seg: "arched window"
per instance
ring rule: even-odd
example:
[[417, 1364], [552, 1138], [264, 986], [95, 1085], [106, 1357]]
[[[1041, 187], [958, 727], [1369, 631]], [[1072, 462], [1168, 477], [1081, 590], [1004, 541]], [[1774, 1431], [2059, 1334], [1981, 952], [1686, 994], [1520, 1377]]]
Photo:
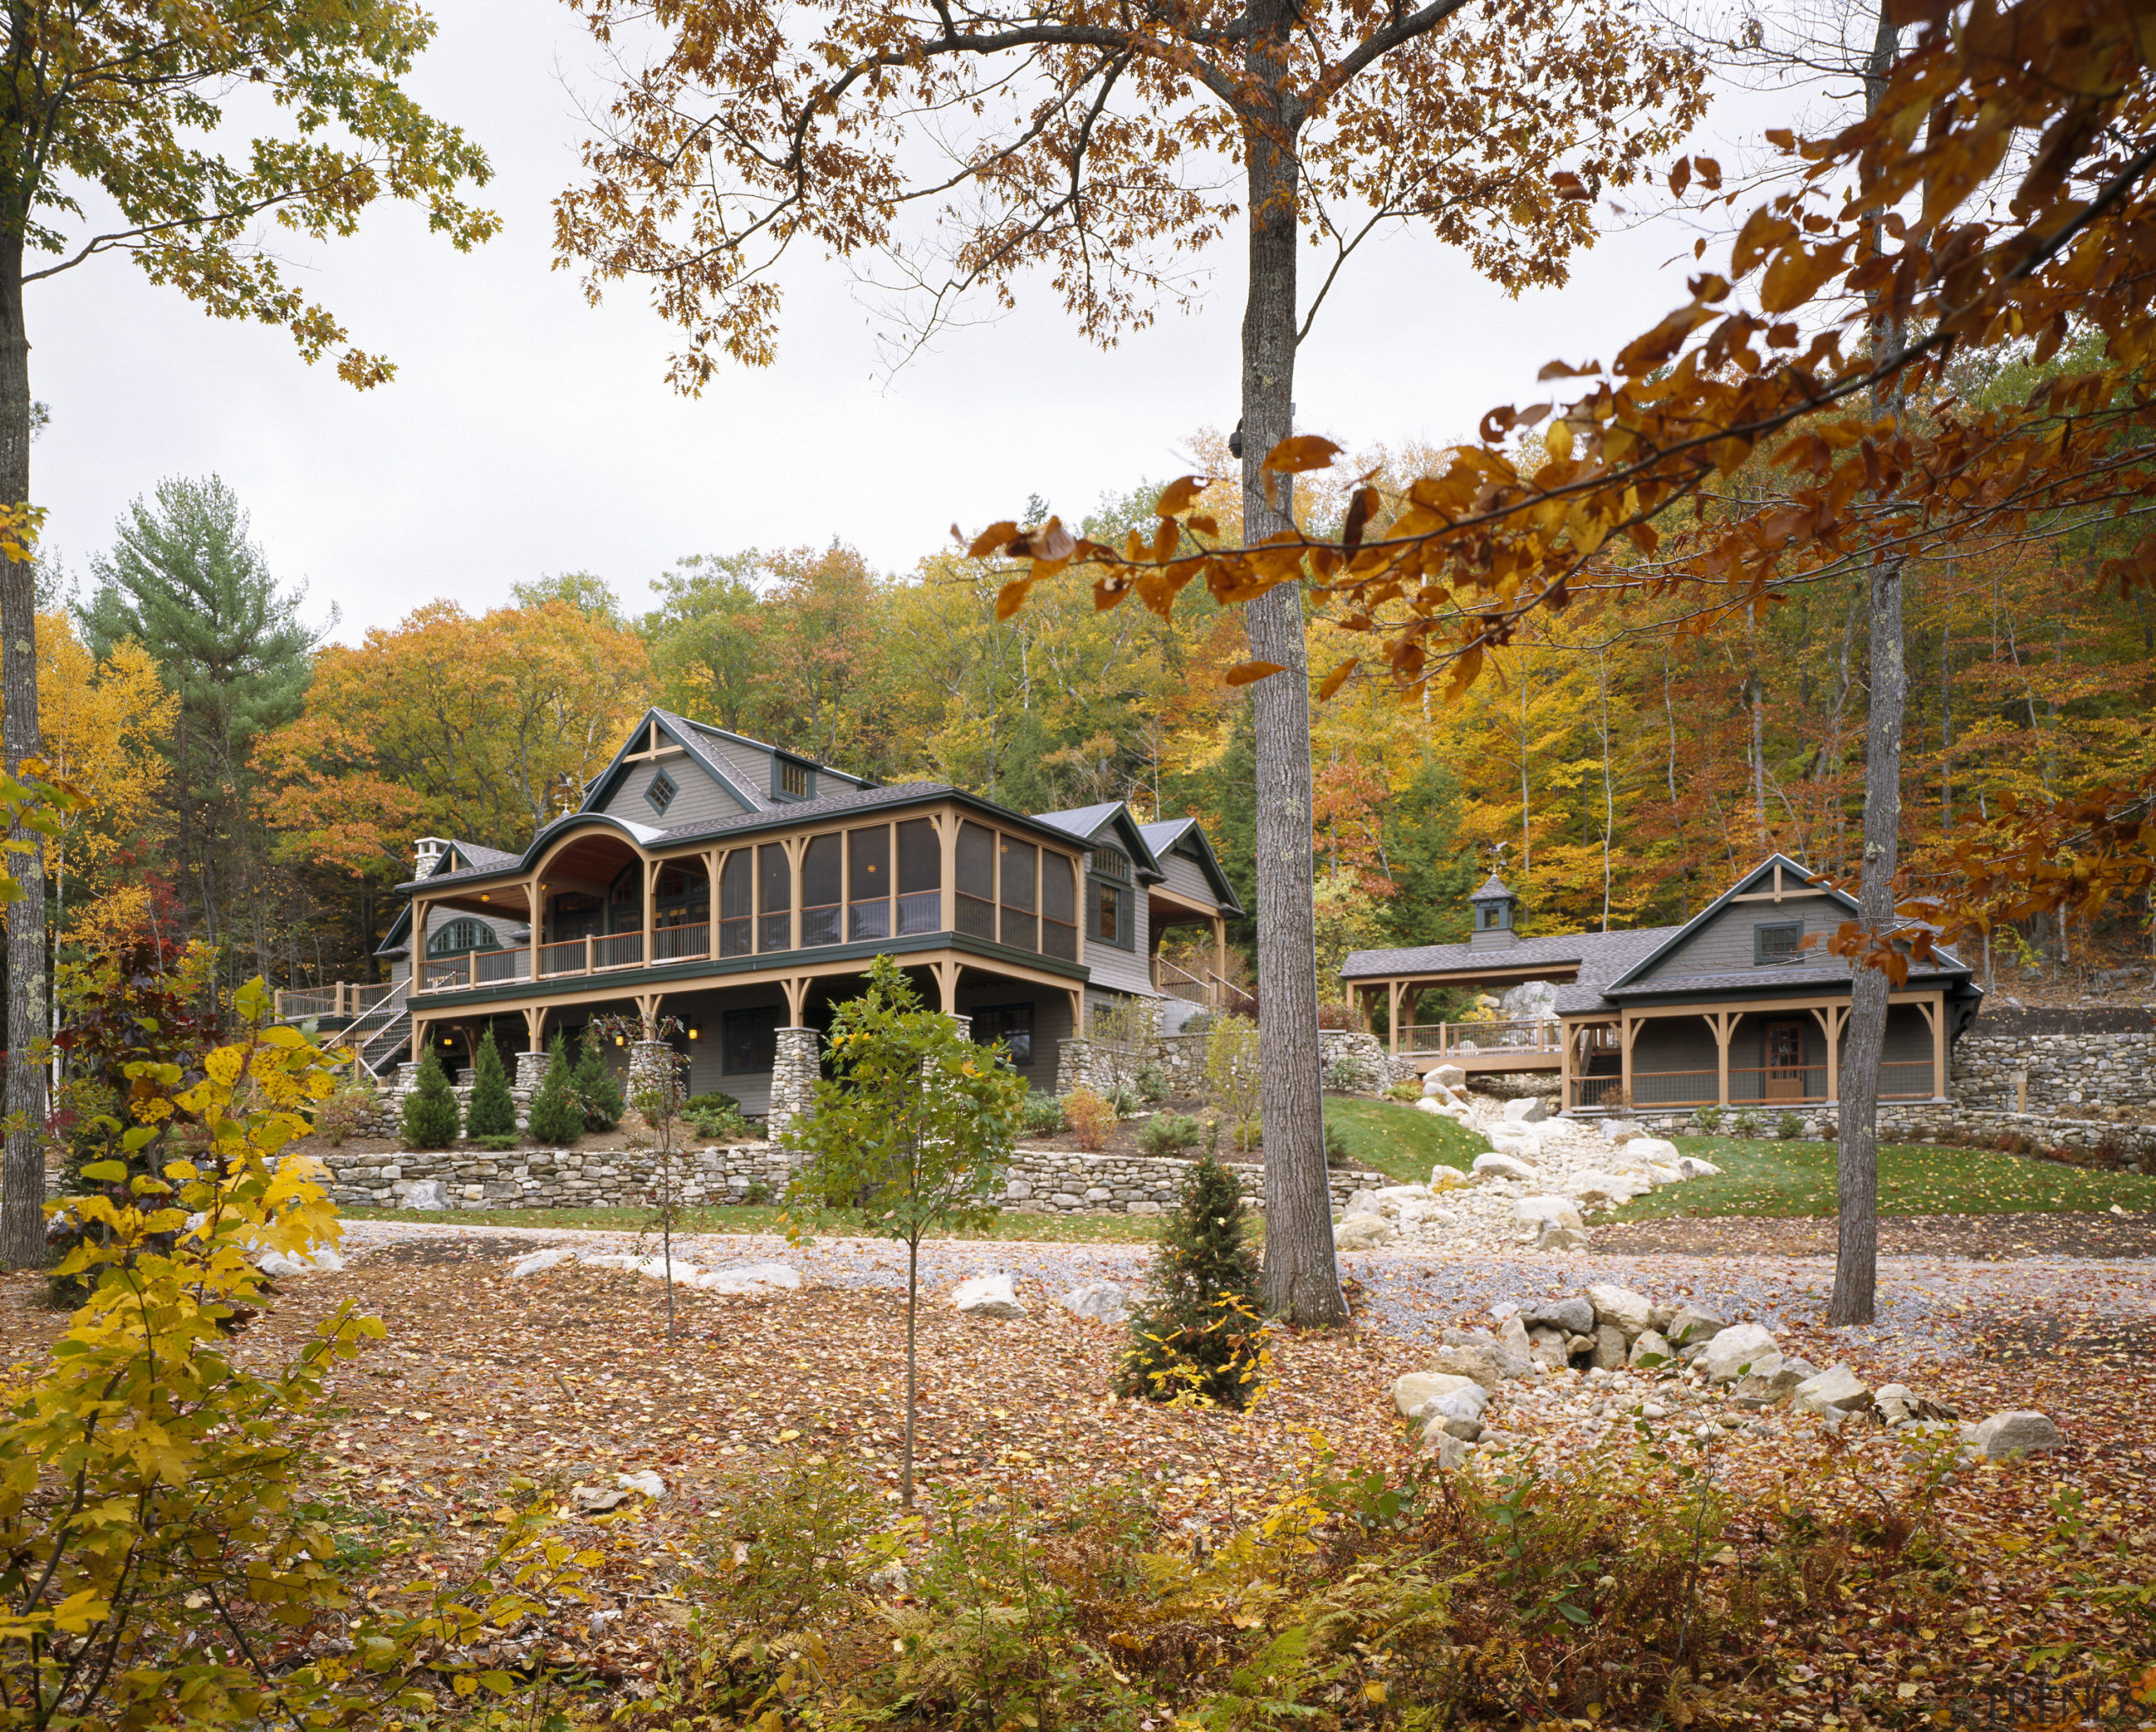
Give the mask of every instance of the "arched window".
[[500, 948], [499, 941], [490, 925], [475, 918], [461, 917], [445, 925], [430, 937], [427, 947], [429, 955], [461, 954], [474, 951], [485, 951]]

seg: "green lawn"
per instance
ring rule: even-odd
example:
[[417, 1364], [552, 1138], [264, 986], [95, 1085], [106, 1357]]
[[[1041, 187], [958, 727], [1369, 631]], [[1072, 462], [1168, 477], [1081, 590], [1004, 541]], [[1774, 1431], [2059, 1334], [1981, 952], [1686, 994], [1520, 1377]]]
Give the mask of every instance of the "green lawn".
[[[2024, 1212], [2106, 1212], [2115, 1204], [2131, 1212], [2156, 1209], [2156, 1176], [2095, 1171], [1989, 1151], [1889, 1145], [1880, 1149], [1878, 1210], [1881, 1215], [1980, 1214]], [[1620, 1221], [1679, 1217], [1833, 1216], [1837, 1211], [1835, 1149], [1826, 1143], [1694, 1137], [1675, 1139], [1681, 1151], [1716, 1162], [1723, 1173], [1672, 1186], [1633, 1200], [1613, 1218]]]
[[1375, 1170], [1401, 1183], [1427, 1183], [1433, 1166], [1441, 1164], [1467, 1171], [1476, 1156], [1489, 1151], [1486, 1138], [1448, 1117], [1424, 1112], [1406, 1103], [1358, 1097], [1327, 1096], [1323, 1103], [1326, 1122], [1338, 1127], [1348, 1147], [1349, 1163]]
[[[657, 1223], [651, 1209], [623, 1207], [420, 1211], [354, 1208], [343, 1211], [347, 1219], [443, 1223], [477, 1226], [657, 1232]], [[1080, 1216], [1006, 1213], [985, 1230], [937, 1234], [938, 1239], [1043, 1242], [1152, 1242], [1159, 1237], [1160, 1217]], [[683, 1209], [675, 1228], [680, 1234], [742, 1234], [783, 1232], [776, 1207], [724, 1206]], [[847, 1236], [859, 1229], [834, 1218], [814, 1224], [812, 1237]]]

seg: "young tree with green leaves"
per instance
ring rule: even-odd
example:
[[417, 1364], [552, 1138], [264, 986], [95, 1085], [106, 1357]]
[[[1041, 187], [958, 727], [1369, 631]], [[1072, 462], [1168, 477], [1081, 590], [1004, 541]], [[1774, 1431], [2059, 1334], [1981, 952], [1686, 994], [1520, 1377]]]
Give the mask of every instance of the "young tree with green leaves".
[[[411, 0], [356, 0], [329, 8], [296, 0], [208, 0], [180, 8], [147, 0], [13, 0], [0, 14], [0, 695], [5, 695], [0, 755], [11, 778], [40, 750], [35, 617], [37, 603], [29, 456], [35, 423], [24, 290], [110, 253], [131, 255], [152, 282], [177, 289], [214, 316], [284, 326], [310, 363], [337, 349], [339, 376], [364, 389], [393, 376], [387, 360], [345, 345], [347, 333], [326, 308], [292, 285], [259, 234], [267, 221], [315, 243], [354, 232], [364, 211], [385, 197], [423, 207], [431, 228], [462, 250], [493, 235], [498, 221], [461, 196], [491, 177], [486, 157], [460, 132], [425, 114], [402, 84], [434, 30], [433, 19]], [[0, 1260], [20, 1267], [43, 1256], [40, 1125], [45, 1116], [45, 1071], [35, 1063], [8, 1065], [6, 1180], [0, 1211]], [[8, 841], [28, 845], [8, 951], [8, 1021], [19, 1050], [45, 1019], [46, 921], [38, 835], [16, 828]], [[243, 125], [227, 128], [224, 98], [239, 92], [268, 130], [249, 140]]]
[[927, 1010], [893, 958], [879, 955], [868, 973], [867, 991], [837, 1007], [827, 1042], [834, 1075], [816, 1084], [814, 1111], [793, 1121], [785, 1146], [805, 1158], [788, 1188], [789, 1234], [798, 1239], [803, 1229], [791, 1211], [827, 1208], [851, 1217], [867, 1233], [903, 1243], [908, 1250], [907, 1379], [901, 1496], [907, 1507], [913, 1503], [917, 1369], [917, 1320], [920, 1243], [934, 1228], [981, 1225], [994, 1217], [1027, 1088], [1016, 1071], [962, 1034], [949, 1016]]

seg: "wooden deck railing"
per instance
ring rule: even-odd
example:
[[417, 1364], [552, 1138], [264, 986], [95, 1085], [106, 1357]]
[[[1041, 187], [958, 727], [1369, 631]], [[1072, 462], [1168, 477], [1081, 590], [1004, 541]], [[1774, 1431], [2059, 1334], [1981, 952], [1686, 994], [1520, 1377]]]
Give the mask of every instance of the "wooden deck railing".
[[278, 1021], [296, 1022], [328, 1018], [354, 1019], [365, 1015], [394, 990], [394, 983], [340, 983], [315, 988], [277, 989], [273, 995], [275, 1017]]
[[[1721, 1078], [1716, 1069], [1678, 1071], [1634, 1071], [1628, 1100], [1623, 1076], [1606, 1074], [1573, 1078], [1570, 1105], [1575, 1108], [1641, 1108], [1719, 1105]], [[1822, 1064], [1785, 1067], [1732, 1067], [1728, 1073], [1728, 1105], [1739, 1108], [1823, 1104], [1830, 1098], [1827, 1068]], [[1879, 1096], [1883, 1101], [1934, 1099], [1936, 1083], [1930, 1062], [1892, 1062], [1881, 1064]]]
[[1400, 1053], [1403, 1056], [1488, 1053], [1554, 1055], [1562, 1051], [1562, 1035], [1560, 1023], [1539, 1018], [1401, 1026]]

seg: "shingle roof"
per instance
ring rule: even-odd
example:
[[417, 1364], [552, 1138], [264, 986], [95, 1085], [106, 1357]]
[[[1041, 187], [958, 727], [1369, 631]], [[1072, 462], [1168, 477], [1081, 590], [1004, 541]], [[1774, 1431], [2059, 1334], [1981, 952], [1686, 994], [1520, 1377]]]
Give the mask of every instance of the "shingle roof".
[[1561, 1014], [1588, 1011], [1605, 1006], [1604, 989], [1680, 928], [1662, 927], [1608, 933], [1580, 933], [1558, 936], [1522, 938], [1511, 946], [1477, 949], [1466, 943], [1350, 953], [1341, 968], [1342, 978], [1352, 980], [1502, 969], [1508, 973], [1524, 967], [1569, 966], [1578, 969], [1576, 981], [1558, 984], [1556, 1007]]
[[1105, 802], [1089, 807], [1033, 814], [1036, 820], [1082, 839], [1088, 839], [1098, 827], [1122, 807], [1122, 802]]
[[452, 839], [452, 845], [456, 851], [470, 861], [473, 869], [498, 869], [502, 866], [515, 865], [520, 858], [516, 854]]
[[[1606, 996], [1613, 1000], [1651, 996], [1659, 993], [1743, 989], [1756, 992], [1785, 985], [1846, 984], [1851, 977], [1847, 964], [1838, 959], [1831, 963], [1800, 967], [1785, 965], [1712, 974], [1662, 975], [1607, 989]], [[1951, 978], [1967, 973], [1959, 964], [1941, 967], [1912, 967], [1909, 980]]]
[[753, 788], [730, 763], [718, 754], [706, 749], [707, 729], [690, 719], [655, 707], [652, 712], [665, 723], [702, 769], [751, 811], [766, 810], [775, 803], [759, 790]]
[[1138, 826], [1140, 834], [1156, 855], [1171, 847], [1182, 834], [1194, 825], [1196, 820], [1187, 817], [1182, 818], [1160, 821]]

